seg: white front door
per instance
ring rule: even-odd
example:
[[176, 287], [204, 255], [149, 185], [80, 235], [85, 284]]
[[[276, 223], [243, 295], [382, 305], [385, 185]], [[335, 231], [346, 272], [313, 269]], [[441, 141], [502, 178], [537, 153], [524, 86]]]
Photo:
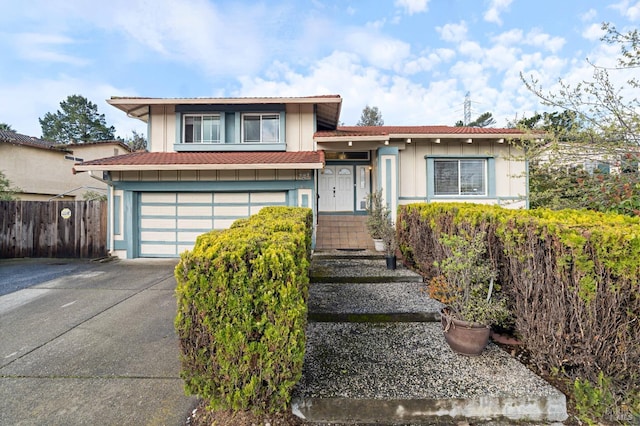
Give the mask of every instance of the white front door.
[[346, 165], [344, 166], [326, 166], [324, 170], [320, 172], [319, 185], [319, 211], [326, 212], [336, 212], [347, 211], [352, 212], [354, 209], [354, 185], [353, 166]]

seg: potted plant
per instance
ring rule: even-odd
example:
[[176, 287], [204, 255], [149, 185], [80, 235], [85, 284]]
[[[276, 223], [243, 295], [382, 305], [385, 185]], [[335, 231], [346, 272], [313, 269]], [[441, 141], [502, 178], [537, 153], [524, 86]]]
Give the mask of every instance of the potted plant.
[[429, 291], [431, 296], [446, 304], [441, 313], [441, 320], [446, 341], [454, 351], [466, 355], [475, 356], [480, 355], [488, 343], [492, 325], [506, 325], [510, 318], [510, 313], [504, 301], [495, 294], [496, 286], [495, 281], [497, 274], [486, 254], [486, 233], [482, 232], [471, 236], [466, 233], [459, 235], [441, 235], [440, 240], [448, 256], [441, 261], [433, 263], [441, 274], [431, 280]]
[[379, 191], [373, 192], [367, 195], [367, 216], [366, 225], [369, 233], [373, 239], [377, 251], [385, 251], [383, 236], [384, 228], [391, 219], [390, 211], [385, 204], [382, 197], [382, 192], [380, 189]]
[[387, 269], [393, 270], [396, 269], [396, 254], [397, 250], [396, 229], [395, 225], [389, 216], [383, 224], [380, 229], [381, 233], [381, 237], [383, 242], [385, 254], [386, 264]]

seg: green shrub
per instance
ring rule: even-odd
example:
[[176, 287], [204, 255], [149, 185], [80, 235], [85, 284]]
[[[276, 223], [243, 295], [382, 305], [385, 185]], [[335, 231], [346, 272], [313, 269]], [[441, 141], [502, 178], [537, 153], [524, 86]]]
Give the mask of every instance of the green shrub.
[[454, 203], [431, 203], [401, 206], [398, 216], [399, 244], [405, 256], [429, 279], [438, 275], [433, 262], [441, 262], [446, 256], [446, 251], [439, 239], [440, 234], [474, 236], [485, 232], [489, 259], [497, 270], [502, 296], [506, 298], [515, 319], [515, 327], [531, 355], [531, 360], [543, 374], [562, 374], [572, 382], [578, 378], [596, 384], [601, 373], [610, 380], [613, 403], [608, 409], [604, 420], [631, 416], [637, 411], [638, 391], [640, 387], [640, 327], [637, 322], [640, 315], [640, 219], [622, 215], [588, 211], [510, 210], [494, 206]]
[[311, 210], [301, 208], [265, 208], [259, 213], [225, 231], [213, 231], [199, 237], [192, 251], [184, 253], [176, 269], [178, 311], [175, 326], [180, 339], [182, 372], [187, 394], [196, 394], [205, 399], [212, 410], [251, 410], [257, 413], [274, 412], [284, 410], [290, 401], [290, 392], [301, 376], [304, 354], [311, 233]]

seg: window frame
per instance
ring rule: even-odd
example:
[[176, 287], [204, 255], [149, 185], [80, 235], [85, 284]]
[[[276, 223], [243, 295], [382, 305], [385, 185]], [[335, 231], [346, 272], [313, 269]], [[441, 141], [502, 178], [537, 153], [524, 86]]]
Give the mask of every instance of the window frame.
[[[427, 186], [427, 200], [440, 199], [492, 199], [496, 198], [496, 187], [495, 157], [484, 155], [459, 156], [437, 155], [427, 155], [425, 157], [427, 164], [426, 170]], [[468, 161], [466, 160], [479, 161], [484, 161], [483, 168], [484, 191], [482, 194], [462, 193], [460, 170], [461, 161]], [[453, 161], [457, 162], [458, 179], [457, 186], [457, 194], [436, 194], [436, 161]]]
[[[281, 143], [281, 114], [278, 112], [246, 112], [241, 114], [240, 132], [241, 130], [240, 139], [240, 144], [277, 144]], [[259, 117], [259, 129], [260, 133], [259, 140], [253, 140], [247, 141], [246, 136], [245, 121], [248, 116], [252, 118]], [[264, 127], [265, 120], [263, 118], [267, 116], [276, 117], [277, 121], [275, 126], [276, 136], [274, 140], [265, 140], [264, 135], [265, 134]]]
[[[182, 116], [182, 126], [181, 131], [182, 135], [181, 140], [181, 144], [188, 145], [211, 144], [219, 144], [224, 143], [222, 139], [223, 135], [222, 127], [224, 123], [220, 113], [184, 113]], [[200, 131], [200, 141], [193, 141], [187, 142], [187, 118], [201, 118]], [[205, 126], [203, 125], [205, 117], [214, 117], [218, 119], [217, 132], [217, 140], [213, 139], [206, 141], [204, 140]]]

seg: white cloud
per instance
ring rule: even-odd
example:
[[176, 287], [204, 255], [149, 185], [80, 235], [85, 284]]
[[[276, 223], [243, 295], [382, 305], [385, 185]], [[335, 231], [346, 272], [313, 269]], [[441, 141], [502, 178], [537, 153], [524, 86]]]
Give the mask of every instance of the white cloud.
[[581, 15], [580, 14], [580, 19], [585, 22], [591, 21], [597, 17], [597, 12], [594, 8], [590, 9], [586, 12]]
[[460, 23], [456, 24], [446, 24], [440, 28], [440, 26], [436, 27], [436, 31], [440, 34], [441, 39], [448, 42], [460, 42], [466, 39], [468, 30], [467, 25], [465, 21], [461, 21]]
[[395, 0], [395, 6], [399, 7], [404, 9], [405, 13], [411, 15], [415, 13], [426, 12], [428, 9], [428, 4], [430, 0]]
[[358, 30], [345, 35], [345, 46], [351, 51], [359, 54], [372, 65], [385, 69], [391, 69], [410, 55], [410, 45], [401, 41], [375, 33]]
[[630, 0], [623, 0], [618, 3], [611, 6], [612, 8], [617, 10], [625, 17], [631, 21], [635, 21], [640, 20], [640, 1], [636, 1], [634, 5]]
[[500, 15], [508, 9], [512, 1], [513, 0], [490, 0], [490, 4], [488, 9], [485, 12], [483, 17], [485, 21], [495, 23], [502, 26], [502, 20]]
[[492, 39], [496, 44], [503, 45], [511, 45], [516, 44], [521, 42], [523, 38], [523, 31], [520, 29], [513, 29], [506, 32], [504, 32], [498, 35], [493, 37]]
[[593, 23], [586, 28], [585, 29], [582, 33], [582, 37], [583, 37], [588, 40], [595, 41], [600, 39], [605, 33], [606, 32], [601, 29], [601, 24], [597, 23]]
[[71, 38], [63, 35], [55, 34], [28, 32], [30, 33], [20, 33], [12, 37], [13, 44], [21, 57], [30, 61], [37, 62], [41, 65], [44, 62], [50, 63], [55, 62], [78, 66], [86, 65], [88, 61], [76, 56], [63, 53], [64, 48], [73, 44], [76, 42]]
[[558, 52], [564, 45], [566, 41], [564, 38], [557, 36], [552, 36], [548, 34], [542, 32], [540, 29], [534, 28], [525, 36], [524, 42], [529, 45], [543, 48], [550, 51], [554, 53]]

